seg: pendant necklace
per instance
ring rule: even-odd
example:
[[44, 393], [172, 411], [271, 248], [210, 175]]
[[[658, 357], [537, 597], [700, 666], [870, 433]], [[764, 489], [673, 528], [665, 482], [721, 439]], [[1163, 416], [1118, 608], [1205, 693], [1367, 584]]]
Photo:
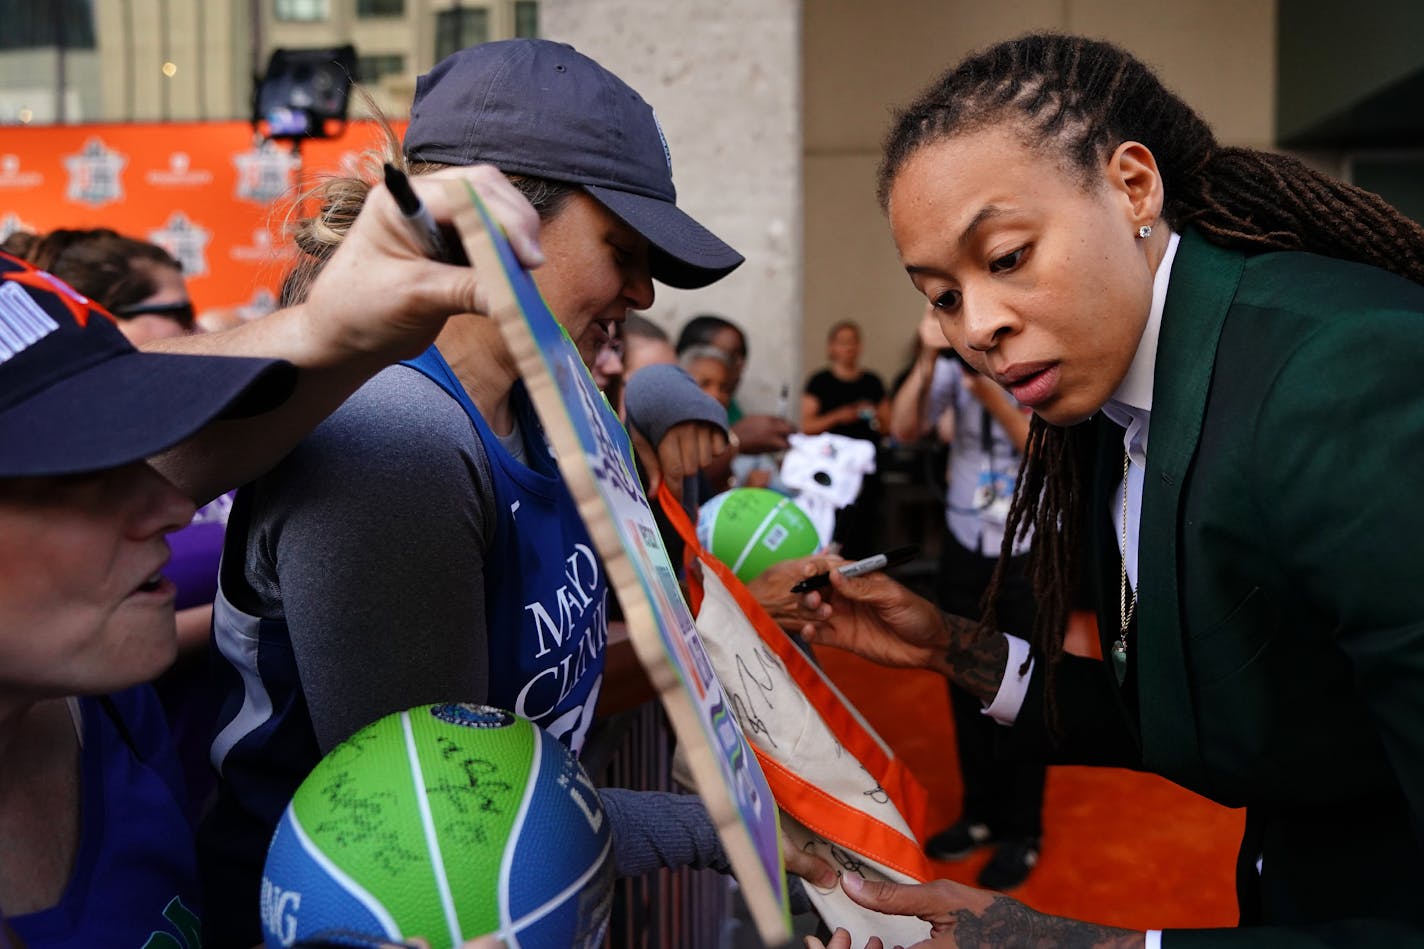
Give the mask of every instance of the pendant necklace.
[[1120, 559], [1119, 635], [1109, 651], [1114, 672], [1119, 685], [1123, 684], [1127, 671], [1128, 648], [1127, 639], [1137, 601], [1136, 589], [1132, 589], [1130, 597], [1126, 562], [1127, 550], [1127, 540], [1129, 453], [1125, 446], [1123, 457], [1123, 471], [1121, 517], [1121, 535], [1122, 545]]

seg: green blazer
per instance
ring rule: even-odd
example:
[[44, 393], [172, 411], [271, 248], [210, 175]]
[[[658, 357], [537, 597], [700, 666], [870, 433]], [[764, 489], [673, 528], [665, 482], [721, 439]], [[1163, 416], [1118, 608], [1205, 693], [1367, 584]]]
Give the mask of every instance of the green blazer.
[[[1061, 740], [1048, 742], [1054, 759], [1149, 769], [1224, 805], [1248, 808], [1238, 875], [1243, 929], [1169, 932], [1164, 945], [1424, 945], [1424, 414], [1424, 288], [1377, 269], [1297, 252], [1242, 256], [1187, 232], [1175, 259], [1159, 340], [1140, 530], [1138, 610], [1127, 683], [1120, 689], [1106, 662], [1066, 658], [1053, 674]], [[1122, 430], [1098, 414], [1076, 430], [1087, 469], [1089, 562], [1105, 655], [1118, 627], [1119, 562], [1113, 496], [1122, 476]], [[1044, 742], [1042, 681], [1038, 681], [1020, 713], [1014, 739]]]

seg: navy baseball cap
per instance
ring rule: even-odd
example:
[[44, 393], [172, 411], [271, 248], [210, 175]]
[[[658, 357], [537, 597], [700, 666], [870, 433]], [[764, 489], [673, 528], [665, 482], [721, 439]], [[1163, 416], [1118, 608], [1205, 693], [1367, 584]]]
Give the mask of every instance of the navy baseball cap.
[[455, 165], [490, 164], [506, 173], [529, 175], [577, 185], [650, 242], [652, 276], [669, 286], [688, 289], [705, 286], [725, 276], [744, 261], [740, 254], [676, 206], [670, 152], [652, 108], [626, 83], [569, 45], [540, 39], [517, 39], [478, 44], [450, 55], [418, 80], [403, 150], [410, 159]]
[[284, 401], [295, 383], [295, 368], [280, 360], [146, 353], [138, 351], [125, 338], [108, 312], [47, 273], [33, 268], [8, 255], [0, 254], [0, 477], [50, 476], [97, 471], [141, 460], [177, 444], [216, 418], [257, 414]]

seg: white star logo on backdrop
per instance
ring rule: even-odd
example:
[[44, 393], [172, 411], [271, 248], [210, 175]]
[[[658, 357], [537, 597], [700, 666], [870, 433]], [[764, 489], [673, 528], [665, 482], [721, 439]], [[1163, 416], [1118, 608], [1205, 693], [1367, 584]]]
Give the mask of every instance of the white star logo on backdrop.
[[162, 228], [149, 232], [149, 239], [169, 252], [180, 262], [184, 275], [189, 277], [202, 276], [209, 272], [205, 252], [212, 235], [211, 231], [198, 226], [181, 212], [174, 212]]
[[69, 176], [65, 197], [72, 201], [97, 206], [121, 200], [124, 195], [120, 174], [129, 161], [125, 156], [106, 147], [98, 136], [88, 139], [79, 153], [65, 157], [63, 161]]

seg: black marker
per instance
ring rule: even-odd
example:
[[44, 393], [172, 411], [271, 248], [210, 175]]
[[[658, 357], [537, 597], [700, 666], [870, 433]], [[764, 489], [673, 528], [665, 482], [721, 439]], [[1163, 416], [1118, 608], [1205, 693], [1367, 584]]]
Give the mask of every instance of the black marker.
[[405, 173], [387, 161], [384, 165], [385, 184], [394, 198], [403, 217], [407, 222], [422, 251], [433, 260], [448, 262], [452, 260], [436, 222], [413, 189]]
[[[918, 548], [912, 545], [897, 548], [837, 567], [836, 571], [843, 576], [854, 577], [900, 565], [913, 560], [918, 554]], [[830, 585], [829, 573], [819, 573], [801, 580], [791, 588], [791, 593], [802, 593], [824, 588]]]

